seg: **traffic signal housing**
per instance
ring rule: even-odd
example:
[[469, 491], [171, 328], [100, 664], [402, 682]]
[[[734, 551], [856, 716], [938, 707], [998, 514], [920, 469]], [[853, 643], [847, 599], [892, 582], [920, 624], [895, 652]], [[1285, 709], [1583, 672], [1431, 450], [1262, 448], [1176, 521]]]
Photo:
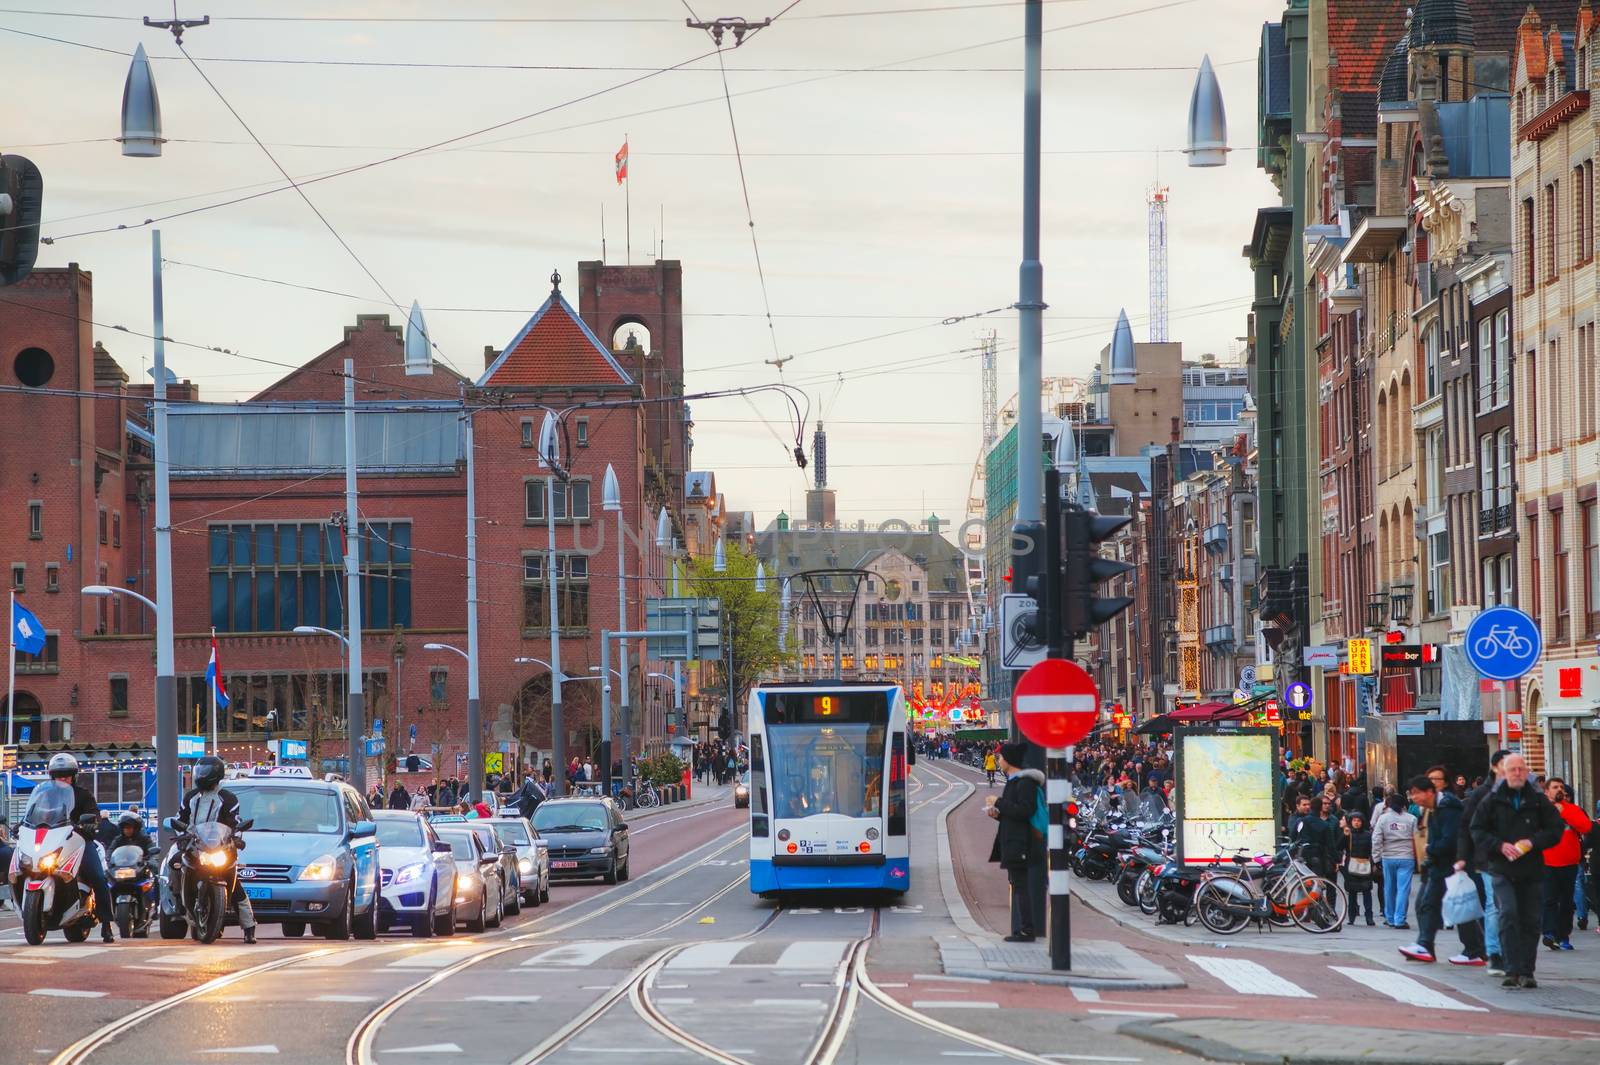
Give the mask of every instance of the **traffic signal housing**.
[[0, 287], [17, 284], [29, 275], [37, 258], [42, 211], [43, 181], [38, 168], [25, 157], [0, 154]]
[[1068, 640], [1087, 636], [1100, 626], [1133, 605], [1135, 599], [1125, 596], [1102, 596], [1096, 593], [1100, 585], [1135, 568], [1132, 564], [1101, 556], [1099, 545], [1132, 521], [1131, 516], [1104, 516], [1094, 511], [1073, 507], [1061, 512], [1063, 568], [1061, 622]]

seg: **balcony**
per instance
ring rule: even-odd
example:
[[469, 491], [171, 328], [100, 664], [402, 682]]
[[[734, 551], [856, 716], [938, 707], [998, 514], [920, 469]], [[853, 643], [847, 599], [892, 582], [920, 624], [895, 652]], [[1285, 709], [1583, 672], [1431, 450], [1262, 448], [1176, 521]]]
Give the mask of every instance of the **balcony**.
[[1233, 624], [1225, 624], [1207, 628], [1203, 632], [1202, 639], [1206, 646], [1216, 653], [1221, 654], [1231, 653], [1236, 647], [1235, 632]]
[[1208, 551], [1219, 552], [1226, 551], [1228, 544], [1228, 526], [1224, 523], [1218, 522], [1206, 528], [1202, 534], [1202, 544]]
[[1510, 533], [1512, 526], [1512, 506], [1508, 503], [1488, 509], [1481, 510], [1479, 516], [1478, 534], [1481, 538], [1493, 535]]
[[1225, 563], [1216, 567], [1214, 571], [1219, 581], [1225, 584], [1232, 585], [1234, 580], [1235, 568], [1233, 563]]

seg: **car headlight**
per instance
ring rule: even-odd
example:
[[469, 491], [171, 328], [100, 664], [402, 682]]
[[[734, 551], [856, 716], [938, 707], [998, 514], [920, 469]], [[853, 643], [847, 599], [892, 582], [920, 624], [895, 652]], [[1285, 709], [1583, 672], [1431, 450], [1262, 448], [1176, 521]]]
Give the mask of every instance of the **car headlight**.
[[336, 872], [336, 858], [331, 854], [324, 854], [305, 866], [299, 876], [299, 880], [322, 881], [332, 880]]
[[137, 875], [137, 869], [125, 867], [116, 869], [113, 874], [113, 878], [117, 880], [134, 879]]
[[477, 873], [468, 871], [469, 872], [462, 872], [458, 874], [458, 882], [462, 885], [468, 887], [475, 887], [480, 883], [480, 879]]
[[408, 883], [417, 879], [423, 874], [425, 867], [421, 862], [401, 867], [394, 875], [392, 883], [397, 884]]
[[200, 852], [199, 858], [202, 865], [220, 869], [226, 866], [230, 860], [230, 853], [223, 848]]
[[519, 872], [524, 875], [528, 875], [532, 873], [534, 869], [533, 862], [528, 859], [520, 859], [518, 863]]
[[61, 851], [58, 849], [39, 857], [37, 864], [37, 868], [40, 872], [49, 873], [55, 869], [61, 857]]
[[591, 847], [590, 854], [609, 854], [611, 850], [610, 844], [592, 848]]

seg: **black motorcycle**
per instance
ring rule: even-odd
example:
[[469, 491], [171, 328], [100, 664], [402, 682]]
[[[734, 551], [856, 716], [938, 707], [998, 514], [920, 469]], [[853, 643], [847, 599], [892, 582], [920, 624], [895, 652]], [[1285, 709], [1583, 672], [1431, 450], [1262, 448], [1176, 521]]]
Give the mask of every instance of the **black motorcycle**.
[[[168, 819], [167, 827], [177, 834], [169, 875], [170, 886], [193, 939], [209, 945], [219, 937], [229, 914], [229, 900], [235, 892], [237, 855], [245, 842], [227, 826], [218, 822], [208, 822], [192, 827], [175, 819]], [[254, 822], [248, 820], [240, 823], [239, 832], [247, 831]], [[162, 915], [162, 930], [164, 938], [168, 932], [168, 919]]]
[[121, 938], [145, 938], [156, 910], [155, 876], [150, 861], [151, 856], [142, 846], [123, 844], [112, 849], [109, 859], [111, 890], [116, 921]]

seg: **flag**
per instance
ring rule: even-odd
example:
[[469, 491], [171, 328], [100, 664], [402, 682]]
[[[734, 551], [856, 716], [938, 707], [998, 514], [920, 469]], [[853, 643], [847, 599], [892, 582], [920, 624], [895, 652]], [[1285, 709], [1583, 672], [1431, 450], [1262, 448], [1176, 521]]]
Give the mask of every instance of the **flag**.
[[615, 154], [615, 169], [616, 181], [620, 186], [628, 176], [628, 165], [629, 153], [628, 142], [625, 140], [621, 148]]
[[29, 655], [36, 655], [46, 647], [46, 637], [45, 628], [36, 616], [21, 604], [12, 599], [12, 610], [11, 641], [16, 650]]
[[214, 691], [216, 706], [220, 709], [226, 709], [230, 702], [220, 678], [218, 647], [213, 637], [211, 655], [205, 673], [206, 682]]

